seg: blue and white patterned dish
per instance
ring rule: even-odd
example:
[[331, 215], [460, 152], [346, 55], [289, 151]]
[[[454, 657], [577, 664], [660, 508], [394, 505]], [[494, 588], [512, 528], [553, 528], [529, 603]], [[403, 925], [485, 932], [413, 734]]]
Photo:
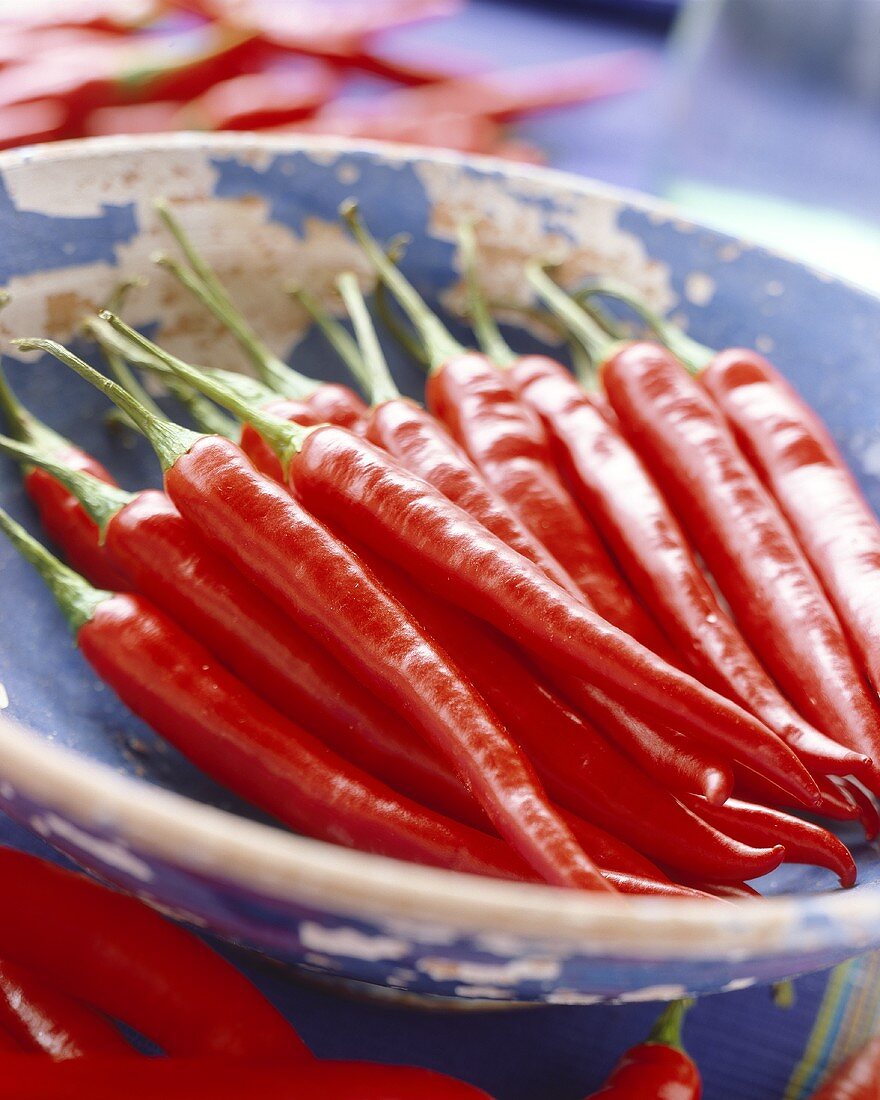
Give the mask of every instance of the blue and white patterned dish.
[[[824, 871], [786, 867], [762, 886], [777, 897], [738, 905], [597, 897], [428, 870], [287, 835], [213, 784], [143, 727], [94, 678], [73, 648], [37, 577], [3, 543], [0, 548], [0, 679], [10, 700], [0, 719], [0, 807], [100, 875], [209, 931], [324, 975], [411, 993], [474, 1000], [586, 1003], [606, 998], [651, 999], [737, 988], [820, 968], [880, 944], [880, 860], [872, 847], [857, 843], [861, 885], [843, 894]], [[81, 314], [103, 302], [120, 274], [150, 274], [150, 285], [131, 298], [130, 318], [194, 361], [238, 366], [236, 349], [148, 258], [166, 240], [150, 205], [161, 194], [173, 202], [259, 330], [287, 354], [306, 329], [283, 288], [292, 278], [329, 297], [333, 277], [343, 266], [364, 266], [336, 217], [339, 201], [354, 194], [377, 234], [411, 233], [406, 268], [433, 301], [454, 306], [460, 293], [454, 246], [454, 226], [464, 215], [479, 218], [489, 292], [499, 300], [523, 299], [522, 263], [527, 255], [567, 250], [566, 278], [609, 272], [637, 285], [659, 308], [673, 308], [695, 335], [713, 345], [748, 344], [767, 351], [824, 414], [875, 505], [879, 504], [880, 300], [789, 261], [682, 220], [655, 201], [550, 171], [503, 166], [493, 161], [320, 140], [299, 144], [244, 137], [182, 135], [176, 138], [99, 140], [22, 151], [0, 157], [0, 278], [14, 298], [0, 319], [4, 337], [44, 334], [71, 341]], [[107, 434], [102, 399], [58, 365], [6, 363], [16, 388], [34, 410], [106, 461], [128, 487], [156, 481], [156, 465], [139, 441]], [[313, 333], [295, 351], [305, 373], [341, 378], [343, 374]], [[15, 469], [3, 464], [0, 502], [33, 524]], [[416, 367], [396, 361], [397, 377], [415, 394], [420, 383]]]

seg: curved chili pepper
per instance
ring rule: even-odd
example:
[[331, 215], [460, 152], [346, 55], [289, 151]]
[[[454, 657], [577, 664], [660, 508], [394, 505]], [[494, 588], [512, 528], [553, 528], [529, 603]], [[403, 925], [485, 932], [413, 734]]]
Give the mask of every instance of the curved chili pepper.
[[[813, 803], [819, 799], [815, 784], [791, 750], [753, 717], [662, 660], [555, 585], [540, 570], [422, 480], [409, 473], [363, 439], [336, 427], [301, 429], [253, 410], [216, 382], [151, 345], [183, 379], [251, 421], [290, 465], [289, 478], [311, 511], [401, 565], [429, 588], [495, 626], [519, 643], [584, 678], [622, 701], [628, 710], [663, 721], [709, 745], [751, 757], [777, 782]], [[101, 377], [52, 341], [26, 341], [20, 346], [41, 348], [61, 358], [110, 394]], [[150, 343], [114, 316], [110, 321], [131, 338]], [[264, 586], [269, 583], [274, 569], [257, 565]], [[186, 507], [211, 514], [204, 502], [188, 501]], [[401, 517], [405, 517], [406, 539], [400, 537]], [[205, 449], [217, 450], [217, 443], [201, 441]], [[457, 583], [449, 585], [450, 568], [454, 570]], [[325, 628], [326, 607], [320, 623]], [[205, 514], [200, 523], [212, 522]]]
[[774, 685], [719, 602], [696, 561], [682, 529], [645, 467], [619, 431], [596, 408], [588, 395], [560, 364], [544, 356], [530, 356], [519, 359], [511, 369], [521, 396], [540, 415], [556, 445], [556, 453], [575, 494], [599, 530], [634, 587], [701, 681], [742, 704], [793, 748], [810, 769], [825, 774], [858, 774], [866, 778], [877, 772], [864, 756], [846, 750], [805, 722]]
[[83, 1003], [59, 992], [40, 976], [8, 960], [0, 959], [0, 1025], [19, 1048], [46, 1055], [55, 1061], [60, 1061], [104, 1054], [133, 1054], [132, 1048], [110, 1022]]
[[[51, 540], [62, 549], [70, 564], [96, 584], [124, 590], [126, 583], [121, 573], [111, 565], [99, 541], [97, 526], [86, 514], [71, 493], [45, 471], [38, 468], [28, 468], [24, 476], [25, 489], [36, 507], [42, 526]], [[0, 406], [13, 436], [65, 464], [88, 473], [110, 485], [116, 485], [113, 477], [99, 462], [45, 425], [24, 408], [13, 393], [4, 375], [0, 371]]]
[[166, 204], [157, 203], [156, 210], [186, 257], [189, 268], [168, 257], [159, 257], [159, 262], [171, 271], [182, 284], [194, 294], [234, 336], [254, 367], [260, 380], [286, 397], [305, 401], [321, 420], [354, 429], [361, 423], [368, 411], [364, 401], [347, 387], [336, 384], [324, 383], [308, 378], [293, 369], [266, 347], [234, 304], [222, 283], [200, 254]]
[[476, 518], [489, 530], [537, 565], [553, 580], [573, 595], [580, 593], [564, 569], [532, 534], [505, 500], [491, 489], [463, 450], [436, 419], [423, 408], [399, 393], [377, 342], [355, 276], [341, 276], [339, 285], [359, 335], [360, 347], [348, 348], [333, 327], [333, 323], [308, 296], [300, 295], [303, 303], [328, 333], [334, 333], [336, 346], [369, 394], [371, 409], [366, 424], [366, 437]]
[[209, 1096], [214, 1100], [241, 1100], [245, 1097], [262, 1097], [276, 1100], [384, 1100], [492, 1100], [486, 1092], [435, 1071], [358, 1062], [325, 1061], [292, 1065], [289, 1061], [216, 1058], [91, 1058], [73, 1063], [54, 1064], [24, 1055], [0, 1056], [0, 1099], [11, 1100], [118, 1100], [123, 1096], [130, 1100], [187, 1100]]
[[579, 678], [557, 669], [552, 661], [538, 661], [545, 676], [565, 700], [602, 730], [641, 768], [672, 791], [702, 794], [712, 803], [723, 803], [732, 793], [734, 782], [733, 770], [726, 756], [708, 751], [673, 729], [642, 721], [605, 692]]
[[449, 334], [378, 245], [359, 220], [355, 203], [346, 203], [341, 211], [372, 265], [415, 324], [428, 351], [430, 361], [426, 395], [429, 410], [444, 422], [492, 488], [507, 502], [533, 534], [560, 563], [594, 609], [608, 621], [657, 651], [668, 652], [668, 645], [633, 596], [594, 530], [586, 521], [557, 474], [540, 419], [519, 401], [504, 370], [484, 355], [466, 351]]
[[723, 832], [745, 843], [758, 846], [777, 843], [786, 847], [785, 862], [800, 863], [825, 867], [839, 876], [842, 887], [854, 886], [857, 876], [857, 869], [851, 853], [836, 836], [820, 826], [797, 818], [781, 811], [731, 798], [722, 806], [712, 806], [704, 800], [685, 796], [684, 800], [697, 814]]
[[604, 1086], [586, 1100], [602, 1097], [606, 1100], [690, 1100], [699, 1100], [702, 1095], [702, 1081], [697, 1067], [684, 1050], [681, 1040], [681, 1025], [688, 1004], [680, 1001], [671, 1004], [660, 1017], [646, 1042], [629, 1050], [616, 1065]]
[[[354, 539], [352, 545], [386, 587], [393, 591], [444, 648], [454, 651], [476, 687], [500, 717], [532, 761], [548, 792], [556, 801], [589, 822], [593, 822], [659, 862], [676, 869], [676, 874], [699, 874], [711, 880], [757, 878], [779, 864], [783, 853], [774, 843], [758, 851], [734, 842], [695, 816], [633, 764], [578, 715], [563, 705], [519, 655], [500, 635], [470, 615], [427, 593], [413, 580]], [[622, 866], [620, 852], [612, 853], [595, 838], [588, 843], [583, 846], [601, 866], [625, 869], [645, 876], [647, 871]], [[579, 823], [567, 818], [573, 831], [580, 837]]]
[[341, 86], [341, 78], [336, 70], [318, 60], [302, 60], [295, 65], [232, 76], [218, 81], [196, 98], [185, 104], [174, 121], [174, 128], [192, 130], [260, 130], [307, 118], [337, 93]]
[[[610, 346], [600, 333], [595, 344], [604, 348], [602, 373], [606, 391], [631, 443], [646, 461], [715, 579], [751, 647], [794, 703], [818, 728], [855, 751], [880, 760], [880, 712], [858, 667], [841, 624], [785, 518], [738, 446], [720, 410], [708, 393], [665, 348], [646, 342]], [[589, 319], [581, 318], [583, 332], [590, 333]], [[871, 785], [878, 785], [876, 768]]]
[[104, 488], [103, 484], [0, 437], [0, 449], [24, 462], [45, 463], [98, 525], [107, 559], [126, 577], [128, 587], [146, 597], [213, 653], [226, 667], [289, 719], [305, 727], [339, 754], [409, 796], [468, 824], [485, 828], [485, 816], [452, 773], [442, 767], [406, 723], [367, 692], [311, 637], [302, 633], [254, 587], [213, 554], [162, 492], [147, 491], [134, 495]]
[[846, 1061], [835, 1069], [812, 1096], [812, 1100], [876, 1100], [878, 1080], [880, 1082], [880, 1036], [876, 1036]]
[[[743, 450], [777, 501], [832, 602], [876, 692], [880, 692], [880, 657], [876, 651], [880, 632], [880, 525], [844, 460], [818, 416], [769, 362], [756, 352], [731, 348], [716, 355], [700, 373], [700, 380], [722, 410]], [[843, 716], [838, 712], [827, 720], [842, 723]]]
[[31, 970], [66, 995], [77, 999], [112, 1017], [126, 1022], [171, 1054], [307, 1058], [309, 1054], [292, 1028], [239, 972], [190, 933], [174, 925], [138, 900], [107, 889], [82, 875], [69, 872], [28, 854], [0, 847], [0, 877], [6, 885], [0, 913], [0, 932], [5, 958]]
[[[19, 347], [43, 349], [61, 359], [122, 407], [153, 443], [164, 469], [166, 492], [178, 508], [210, 543], [310, 633], [319, 638], [336, 658], [371, 687], [380, 698], [400, 712], [450, 759], [463, 782], [469, 785], [499, 832], [532, 867], [556, 885], [608, 890], [606, 883], [551, 806], [532, 769], [499, 721], [443, 652], [425, 634], [409, 613], [379, 586], [344, 544], [285, 490], [256, 471], [241, 451], [228, 440], [200, 435], [148, 415], [126, 392], [52, 341], [20, 341]], [[258, 413], [253, 422], [265, 437], [277, 424], [284, 434], [339, 432], [343, 439], [359, 440], [345, 429], [301, 429]], [[204, 384], [203, 375], [169, 357], [169, 363], [188, 381]], [[130, 339], [150, 343], [113, 316], [111, 321]], [[345, 598], [327, 599], [327, 593], [345, 593]]]

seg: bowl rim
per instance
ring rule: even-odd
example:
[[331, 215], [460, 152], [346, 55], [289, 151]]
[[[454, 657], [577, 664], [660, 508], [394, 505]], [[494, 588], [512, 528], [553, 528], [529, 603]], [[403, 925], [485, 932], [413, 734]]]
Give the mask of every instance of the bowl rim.
[[[321, 907], [355, 918], [390, 918], [416, 926], [452, 926], [466, 934], [502, 934], [569, 945], [589, 955], [687, 959], [796, 954], [851, 940], [854, 953], [863, 947], [858, 941], [880, 914], [880, 887], [862, 886], [855, 890], [743, 900], [733, 905], [700, 900], [629, 897], [569, 891], [549, 886], [510, 882], [426, 867], [347, 849], [251, 821], [125, 774], [51, 742], [0, 712], [0, 794], [19, 792], [98, 830], [112, 829], [121, 843], [198, 873], [209, 873], [254, 892]], [[555, 169], [514, 164], [489, 157], [377, 142], [314, 136], [184, 133], [171, 135], [119, 136], [68, 141], [0, 153], [0, 173], [37, 163], [187, 149], [220, 153], [314, 151], [359, 154], [397, 161], [429, 161], [476, 169], [611, 199], [684, 225], [712, 229], [683, 215], [674, 206], [650, 196]], [[780, 254], [713, 229], [714, 233], [775, 256]], [[866, 288], [820, 273], [874, 300]], [[103, 845], [105, 861], [113, 866], [113, 850]], [[816, 269], [792, 259], [800, 268]]]

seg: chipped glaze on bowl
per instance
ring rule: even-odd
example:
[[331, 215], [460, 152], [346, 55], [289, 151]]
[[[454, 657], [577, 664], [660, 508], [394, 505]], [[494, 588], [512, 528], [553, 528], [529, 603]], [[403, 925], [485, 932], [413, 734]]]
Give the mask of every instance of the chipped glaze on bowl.
[[[295, 143], [244, 136], [181, 135], [151, 139], [100, 139], [0, 155], [0, 281], [14, 296], [0, 320], [3, 337], [40, 334], [71, 341], [81, 314], [103, 303], [120, 274], [148, 273], [151, 283], [131, 298], [129, 317], [186, 358], [226, 366], [243, 366], [235, 346], [149, 259], [169, 243], [150, 205], [159, 194], [172, 201], [260, 332], [307, 373], [340, 380], [345, 375], [283, 290], [285, 282], [302, 282], [331, 302], [332, 277], [344, 266], [368, 273], [336, 216], [339, 201], [354, 194], [376, 234], [411, 233], [406, 268], [434, 302], [454, 309], [462, 294], [454, 247], [454, 224], [464, 216], [477, 218], [491, 297], [512, 304], [528, 301], [520, 269], [527, 255], [565, 253], [562, 276], [572, 280], [601, 271], [629, 280], [658, 308], [673, 310], [698, 338], [715, 345], [748, 344], [769, 353], [825, 416], [876, 507], [880, 501], [879, 371], [880, 301], [798, 264], [686, 221], [653, 200], [552, 171], [505, 166], [490, 160], [317, 139]], [[843, 894], [822, 870], [786, 867], [763, 883], [771, 899], [734, 905], [591, 896], [416, 867], [289, 835], [211, 782], [136, 720], [94, 679], [70, 642], [38, 579], [0, 543], [0, 679], [9, 701], [0, 719], [0, 808], [96, 873], [192, 924], [319, 975], [417, 995], [477, 1002], [587, 1003], [603, 999], [648, 1000], [746, 987], [829, 965], [880, 944], [880, 862], [873, 847], [856, 843], [861, 885]], [[107, 434], [104, 401], [75, 377], [49, 361], [28, 365], [7, 361], [13, 383], [34, 410], [97, 454], [132, 488], [156, 481], [156, 464], [139, 440]], [[13, 467], [4, 464], [0, 501], [33, 527], [34, 520]], [[393, 367], [406, 390], [419, 393], [418, 369], [396, 356]], [[522, 348], [537, 346], [538, 332], [513, 334]]]

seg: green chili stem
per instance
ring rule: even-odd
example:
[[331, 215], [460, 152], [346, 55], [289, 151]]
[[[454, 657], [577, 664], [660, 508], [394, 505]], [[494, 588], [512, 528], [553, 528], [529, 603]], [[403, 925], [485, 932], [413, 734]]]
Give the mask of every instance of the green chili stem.
[[161, 417], [155, 416], [122, 387], [96, 370], [62, 345], [51, 340], [39, 338], [28, 338], [12, 341], [23, 350], [39, 350], [48, 353], [69, 367], [109, 398], [118, 408], [122, 409], [153, 446], [164, 470], [168, 469], [202, 437], [198, 434]]
[[36, 466], [49, 473], [75, 496], [103, 534], [107, 524], [120, 509], [135, 499], [133, 495], [90, 474], [56, 461], [36, 447], [27, 445], [13, 439], [0, 435], [0, 451], [13, 457], [24, 465]]
[[155, 208], [185, 255], [189, 268], [168, 256], [158, 255], [156, 261], [170, 270], [180, 282], [196, 296], [233, 335], [254, 366], [260, 379], [278, 392], [291, 398], [304, 399], [314, 392], [319, 383], [300, 374], [278, 357], [260, 340], [255, 331], [234, 303], [216, 274], [196, 248], [166, 203], [158, 202]]
[[[168, 366], [157, 356], [122, 336], [107, 322], [98, 316], [86, 321], [86, 328], [100, 344], [116, 348], [131, 362], [140, 368], [159, 375], [171, 391], [175, 392], [173, 387], [180, 384]], [[279, 399], [278, 393], [252, 377], [238, 372], [198, 365], [196, 369], [236, 390], [243, 399], [259, 405]]]
[[510, 366], [518, 358], [504, 339], [483, 295], [479, 282], [477, 244], [473, 224], [469, 222], [464, 222], [458, 225], [457, 233], [462, 265], [467, 291], [468, 313], [481, 350], [500, 367]]
[[539, 296], [566, 327], [585, 347], [594, 363], [601, 364], [611, 357], [621, 343], [610, 338], [595, 320], [591, 317], [557, 284], [548, 276], [543, 266], [539, 262], [533, 261], [526, 265], [526, 277]]
[[352, 320], [357, 340], [366, 385], [371, 405], [377, 406], [400, 397], [400, 392], [394, 381], [389, 369], [368, 310], [356, 274], [344, 273], [337, 281], [337, 286]]
[[387, 256], [379, 244], [366, 228], [359, 215], [357, 202], [348, 200], [340, 206], [340, 213], [383, 282], [393, 294], [414, 326], [426, 350], [431, 371], [437, 371], [448, 359], [465, 352], [465, 348], [456, 340], [400, 270]]
[[716, 354], [714, 350], [688, 336], [685, 332], [650, 308], [632, 288], [619, 281], [611, 279], [600, 279], [592, 282], [578, 293], [586, 297], [601, 295], [623, 302], [639, 316], [657, 337], [685, 366], [693, 374], [699, 373]]
[[92, 619], [99, 605], [111, 597], [113, 593], [96, 589], [83, 578], [61, 562], [4, 511], [0, 508], [0, 528], [18, 552], [35, 568], [47, 585], [61, 610], [74, 636]]
[[684, 999], [670, 1003], [662, 1013], [654, 1025], [646, 1041], [647, 1044], [665, 1045], [683, 1052], [682, 1031], [683, 1020], [693, 1001], [688, 999]]
[[168, 353], [114, 315], [104, 311], [100, 316], [126, 337], [162, 360], [172, 372], [244, 421], [250, 423], [273, 448], [279, 456], [286, 470], [291, 458], [301, 447], [305, 439], [313, 429], [303, 427], [261, 411], [242, 399], [227, 386]]
[[370, 380], [365, 372], [361, 354], [356, 341], [339, 321], [309, 292], [301, 287], [291, 287], [290, 292], [318, 326], [327, 340], [337, 353], [358, 383], [365, 391], [369, 393]]
[[624, 326], [616, 321], [609, 312], [604, 309], [596, 302], [592, 301], [593, 295], [591, 285], [571, 294], [572, 299], [600, 325], [610, 337], [621, 341], [626, 340], [629, 334]]

